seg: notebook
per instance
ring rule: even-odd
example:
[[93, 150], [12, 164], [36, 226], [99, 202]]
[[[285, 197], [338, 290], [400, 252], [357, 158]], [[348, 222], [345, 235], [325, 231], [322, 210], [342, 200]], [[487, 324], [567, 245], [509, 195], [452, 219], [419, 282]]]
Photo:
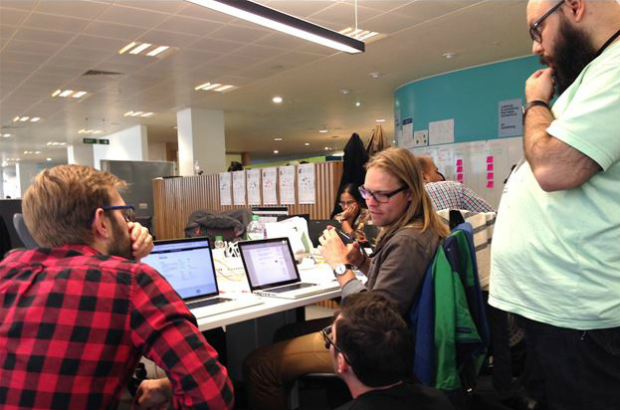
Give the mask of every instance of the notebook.
[[141, 261], [156, 269], [170, 284], [186, 303], [188, 307], [197, 319], [220, 314], [264, 303], [257, 298], [252, 298], [240, 300], [230, 297], [220, 297], [209, 239], [204, 237], [193, 238], [174, 240], [155, 241], [152, 252]]
[[297, 299], [340, 289], [338, 282], [334, 280], [323, 284], [308, 283], [301, 281], [288, 238], [275, 238], [262, 240], [239, 242], [238, 244], [241, 256], [251, 290], [257, 295], [289, 299]]

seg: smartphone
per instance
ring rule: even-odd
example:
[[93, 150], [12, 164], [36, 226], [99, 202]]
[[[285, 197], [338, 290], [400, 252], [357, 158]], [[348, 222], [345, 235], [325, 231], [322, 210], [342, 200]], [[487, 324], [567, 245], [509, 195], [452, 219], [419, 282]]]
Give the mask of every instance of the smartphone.
[[344, 233], [344, 232], [337, 228], [334, 228], [336, 232], [345, 245], [355, 243], [356, 241], [357, 240], [348, 235]]

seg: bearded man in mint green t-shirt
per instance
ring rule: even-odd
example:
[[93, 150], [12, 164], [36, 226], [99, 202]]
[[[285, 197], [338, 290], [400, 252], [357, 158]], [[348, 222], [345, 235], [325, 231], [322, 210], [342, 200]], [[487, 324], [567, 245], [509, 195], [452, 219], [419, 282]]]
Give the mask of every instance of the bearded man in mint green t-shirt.
[[[527, 81], [525, 91], [527, 104], [524, 113], [524, 144], [525, 160], [516, 167], [508, 182], [501, 201], [493, 240], [490, 305], [520, 316], [527, 333], [528, 355], [539, 362], [545, 397], [541, 397], [549, 409], [618, 409], [620, 405], [620, 4], [614, 1], [565, 0], [561, 1], [529, 1], [527, 11], [527, 20], [533, 42], [533, 50], [549, 68], [535, 72]], [[549, 103], [557, 89], [559, 97], [551, 109]]]

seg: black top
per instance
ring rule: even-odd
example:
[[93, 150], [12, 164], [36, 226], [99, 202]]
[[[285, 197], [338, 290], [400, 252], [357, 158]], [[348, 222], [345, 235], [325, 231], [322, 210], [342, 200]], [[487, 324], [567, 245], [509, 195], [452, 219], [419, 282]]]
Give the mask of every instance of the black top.
[[443, 392], [417, 384], [413, 385], [403, 383], [396, 386], [382, 390], [374, 390], [366, 393], [358, 397], [352, 401], [338, 408], [337, 410], [434, 410], [455, 410]]

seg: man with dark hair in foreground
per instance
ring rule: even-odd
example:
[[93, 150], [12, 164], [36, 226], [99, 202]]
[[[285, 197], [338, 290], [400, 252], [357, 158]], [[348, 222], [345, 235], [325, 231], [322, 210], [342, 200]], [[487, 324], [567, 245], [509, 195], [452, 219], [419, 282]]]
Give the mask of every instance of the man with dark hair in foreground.
[[321, 331], [327, 347], [330, 351], [335, 372], [347, 385], [354, 399], [337, 410], [387, 409], [391, 410], [414, 409], [453, 410], [452, 406], [442, 392], [407, 381], [413, 368], [414, 348], [407, 326], [393, 304], [383, 295], [372, 292], [363, 292], [349, 296], [344, 300], [341, 311], [332, 325]]

